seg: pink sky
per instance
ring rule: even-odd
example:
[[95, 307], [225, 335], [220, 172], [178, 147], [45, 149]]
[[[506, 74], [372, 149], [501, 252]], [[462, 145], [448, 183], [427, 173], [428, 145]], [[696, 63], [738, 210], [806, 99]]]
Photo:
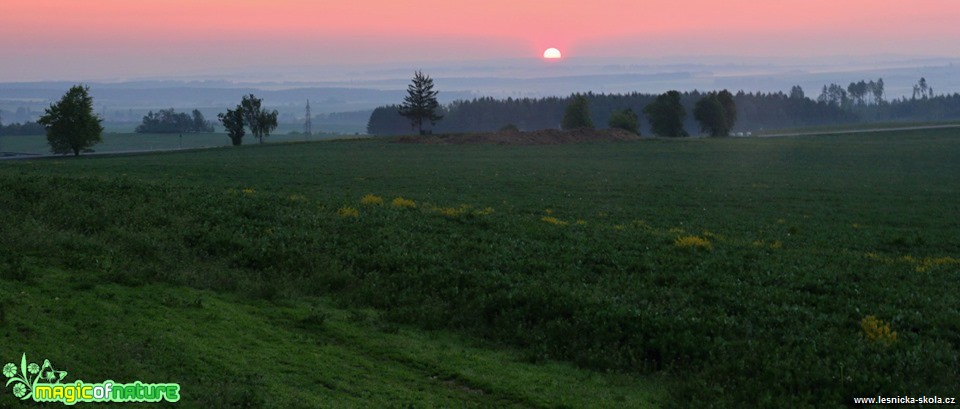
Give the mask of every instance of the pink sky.
[[51, 79], [101, 79], [216, 72], [253, 66], [394, 63], [416, 61], [460, 61], [511, 58], [537, 58], [546, 47], [558, 47], [566, 57], [621, 57], [628, 61], [684, 55], [812, 56], [886, 54], [960, 56], [960, 4], [955, 0], [654, 0], [650, 1], [596, 0], [482, 0], [324, 0], [318, 1], [296, 0], [6, 0], [0, 7], [0, 41], [3, 45], [0, 81]]

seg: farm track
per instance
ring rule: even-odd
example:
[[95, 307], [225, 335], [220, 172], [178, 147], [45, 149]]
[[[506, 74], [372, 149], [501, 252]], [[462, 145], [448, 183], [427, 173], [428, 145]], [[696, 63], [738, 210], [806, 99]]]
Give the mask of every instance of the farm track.
[[781, 133], [758, 135], [756, 137], [764, 138], [781, 137], [812, 136], [843, 134], [859, 134], [870, 133], [893, 132], [900, 132], [924, 130], [949, 129], [960, 128], [960, 125], [931, 125], [927, 126], [895, 127], [865, 129], [807, 132], [785, 133]]

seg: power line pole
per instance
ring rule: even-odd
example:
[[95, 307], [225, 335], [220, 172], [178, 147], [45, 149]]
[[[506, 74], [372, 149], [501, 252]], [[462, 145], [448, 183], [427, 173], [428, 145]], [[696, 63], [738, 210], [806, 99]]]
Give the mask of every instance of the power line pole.
[[310, 108], [309, 100], [307, 100], [305, 116], [306, 116], [305, 121], [304, 127], [305, 133], [305, 139], [312, 135], [312, 118]]

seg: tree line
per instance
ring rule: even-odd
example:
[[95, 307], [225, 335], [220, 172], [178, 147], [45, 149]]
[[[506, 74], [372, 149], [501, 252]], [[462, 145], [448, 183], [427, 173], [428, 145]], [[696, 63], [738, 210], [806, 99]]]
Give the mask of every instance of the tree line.
[[141, 124], [136, 127], [135, 133], [209, 133], [214, 131], [213, 124], [205, 119], [204, 115], [199, 110], [194, 109], [191, 115], [184, 113], [177, 113], [173, 108], [161, 110], [156, 113], [149, 111], [147, 115], [143, 117]]
[[816, 98], [819, 103], [835, 106], [855, 114], [860, 122], [930, 122], [954, 120], [960, 119], [960, 93], [935, 95], [933, 86], [922, 76], [912, 87], [913, 92], [909, 98], [905, 96], [890, 100], [886, 100], [883, 79], [852, 82], [846, 87], [836, 84], [824, 85], [820, 95]]
[[[566, 108], [575, 96], [565, 97], [521, 98], [496, 99], [491, 97], [482, 97], [469, 100], [460, 100], [438, 107], [438, 113], [444, 119], [431, 128], [436, 132], [449, 133], [472, 132], [491, 132], [511, 124], [521, 130], [531, 130], [561, 127]], [[792, 98], [783, 93], [745, 93], [741, 91], [735, 94], [729, 93], [737, 110], [737, 129], [752, 130], [804, 127], [858, 122], [858, 115], [836, 106], [821, 104], [807, 98]], [[581, 95], [589, 102], [591, 123], [608, 125], [614, 115], [629, 110], [635, 113], [643, 112], [646, 107], [657, 100], [660, 95], [640, 93], [616, 94], [597, 94], [590, 92]], [[371, 114], [367, 128], [369, 135], [395, 135], [408, 134], [412, 131], [410, 121], [398, 113], [399, 105], [377, 107]], [[712, 93], [699, 91], [681, 92], [675, 91], [671, 98], [678, 101], [685, 112], [694, 112], [697, 102]], [[683, 129], [699, 129], [700, 124], [693, 115], [685, 115], [682, 119]], [[654, 133], [650, 121], [640, 121], [639, 132], [645, 134]]]
[[[455, 101], [449, 104], [435, 107], [435, 115], [444, 119], [440, 123], [430, 123], [430, 130], [441, 133], [490, 132], [506, 127], [527, 130], [554, 128], [566, 128], [563, 123], [566, 111], [582, 95], [589, 107], [589, 120], [584, 123], [630, 128], [631, 117], [642, 111], [649, 118], [638, 123], [637, 132], [644, 133], [680, 135], [688, 130], [698, 129], [707, 134], [721, 135], [737, 129], [743, 131], [800, 128], [884, 121], [895, 122], [918, 122], [960, 120], [960, 94], [935, 95], [932, 86], [922, 77], [914, 87], [913, 97], [887, 100], [884, 79], [852, 81], [847, 87], [836, 84], [824, 85], [817, 99], [808, 98], [800, 85], [792, 87], [789, 93], [702, 92], [696, 90], [688, 92], [673, 91], [660, 95], [642, 93], [614, 94], [575, 94], [567, 97], [523, 98], [498, 99], [486, 97]], [[408, 134], [415, 130], [408, 118], [401, 114], [402, 104], [378, 107], [371, 113], [367, 126], [368, 133], [374, 135], [395, 135]], [[678, 123], [659, 124], [649, 119], [650, 113], [664, 112], [664, 97], [680, 104], [672, 109], [683, 109]], [[717, 107], [725, 104], [735, 112], [736, 123], [722, 124]], [[720, 126], [703, 126], [703, 119], [711, 120]]]
[[0, 122], [0, 136], [15, 136], [38, 135], [45, 133], [45, 128], [41, 125], [35, 122], [28, 121], [23, 123], [13, 123], [5, 125]]
[[[416, 129], [421, 135], [431, 133], [431, 129], [424, 130], [424, 120], [428, 121], [431, 127], [446, 116], [438, 112], [442, 110], [436, 98], [439, 91], [433, 90], [433, 80], [420, 71], [416, 71], [402, 104], [393, 109], [389, 108], [381, 113], [385, 118], [394, 114], [406, 118], [412, 129]], [[728, 136], [737, 119], [737, 112], [733, 95], [726, 90], [708, 93], [698, 100], [694, 109], [694, 117], [699, 124], [701, 131], [707, 132], [712, 136]], [[650, 122], [652, 131], [655, 135], [676, 137], [689, 136], [682, 125], [687, 112], [682, 105], [679, 91], [670, 91], [657, 97], [643, 108], [643, 112]], [[566, 130], [581, 128], [594, 128], [594, 122], [591, 114], [590, 103], [586, 95], [575, 93], [569, 100], [564, 108], [564, 112], [560, 127]], [[609, 127], [622, 129], [639, 135], [639, 117], [631, 107], [610, 112], [607, 123]], [[498, 129], [502, 131], [519, 131], [515, 124], [509, 123]]]
[[[912, 98], [885, 100], [883, 79], [853, 82], [845, 89], [837, 84], [825, 85], [816, 101], [807, 97], [800, 86], [794, 86], [789, 93], [731, 93], [726, 90], [715, 92], [687, 92], [671, 91], [658, 95], [637, 93], [623, 94], [575, 94], [569, 97], [528, 98], [499, 100], [489, 97], [461, 100], [442, 106], [437, 102], [432, 79], [418, 71], [402, 104], [376, 108], [371, 114], [367, 124], [368, 133], [374, 135], [408, 134], [415, 128], [421, 133], [437, 130], [444, 133], [493, 131], [501, 129], [526, 130], [557, 128], [591, 127], [598, 123], [636, 133], [648, 132], [664, 136], [687, 136], [687, 129], [697, 129], [713, 136], [729, 135], [734, 128], [749, 130], [779, 129], [876, 121], [940, 121], [960, 119], [960, 93], [935, 95], [931, 85], [922, 77], [915, 86]], [[71, 88], [60, 101], [51, 105], [35, 123], [0, 125], [0, 135], [34, 134], [41, 130], [46, 134], [52, 152], [77, 154], [102, 140], [102, 119], [93, 112], [93, 104], [87, 87], [78, 85]], [[241, 103], [217, 116], [233, 145], [240, 145], [247, 129], [261, 142], [277, 127], [277, 110], [263, 110], [260, 99], [251, 94], [243, 97]], [[175, 112], [172, 108], [146, 114], [136, 132], [212, 132], [212, 125], [197, 109], [190, 115]], [[641, 123], [638, 111], [646, 116], [647, 121]]]

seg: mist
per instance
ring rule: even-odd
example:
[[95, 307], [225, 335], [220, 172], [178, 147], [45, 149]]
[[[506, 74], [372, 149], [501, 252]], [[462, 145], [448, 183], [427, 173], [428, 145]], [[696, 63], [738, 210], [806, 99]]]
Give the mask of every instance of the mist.
[[[822, 57], [810, 58], [707, 56], [659, 58], [655, 59], [574, 57], [557, 62], [548, 62], [538, 59], [508, 59], [455, 62], [424, 61], [407, 63], [309, 66], [266, 66], [223, 72], [116, 79], [91, 79], [74, 81], [0, 82], [0, 115], [6, 123], [33, 120], [71, 85], [80, 81], [89, 85], [99, 113], [105, 118], [108, 128], [125, 129], [127, 124], [138, 123], [147, 111], [171, 108], [184, 111], [196, 109], [211, 117], [234, 105], [241, 95], [254, 93], [263, 98], [265, 104], [279, 111], [281, 123], [294, 124], [303, 122], [305, 104], [309, 99], [313, 115], [321, 116], [318, 126], [332, 132], [356, 133], [365, 131], [365, 118], [375, 107], [399, 103], [414, 71], [421, 70], [434, 77], [441, 104], [478, 97], [510, 98], [564, 96], [574, 93], [658, 93], [673, 89], [684, 91], [729, 89], [734, 92], [788, 92], [793, 85], [800, 85], [811, 99], [816, 97], [824, 85], [836, 83], [844, 86], [850, 82], [884, 78], [887, 99], [910, 97], [917, 80], [923, 76], [938, 94], [960, 92], [960, 78], [954, 75], [960, 58], [880, 55], [869, 57]], [[339, 118], [324, 123], [332, 113]]]

